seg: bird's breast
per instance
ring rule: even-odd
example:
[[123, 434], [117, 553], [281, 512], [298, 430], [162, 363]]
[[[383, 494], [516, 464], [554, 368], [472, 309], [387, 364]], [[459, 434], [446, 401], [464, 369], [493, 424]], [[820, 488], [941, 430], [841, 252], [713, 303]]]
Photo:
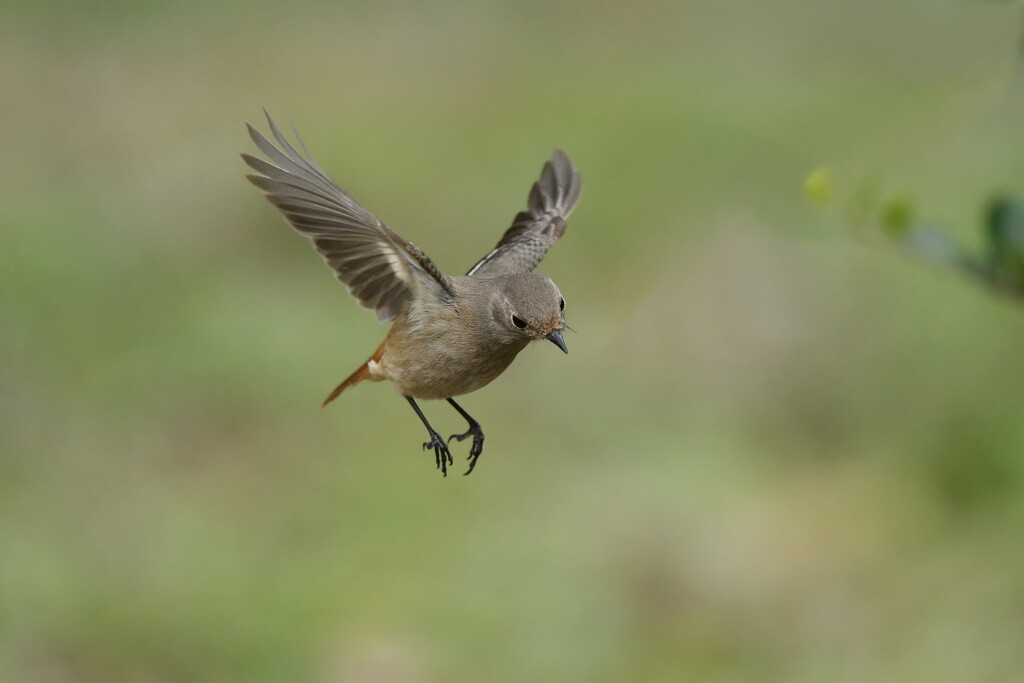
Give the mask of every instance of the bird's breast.
[[479, 330], [459, 324], [424, 326], [398, 328], [388, 337], [380, 363], [380, 372], [396, 385], [401, 394], [426, 399], [440, 399], [470, 393], [490, 383], [506, 369], [525, 345], [513, 346], [491, 342]]

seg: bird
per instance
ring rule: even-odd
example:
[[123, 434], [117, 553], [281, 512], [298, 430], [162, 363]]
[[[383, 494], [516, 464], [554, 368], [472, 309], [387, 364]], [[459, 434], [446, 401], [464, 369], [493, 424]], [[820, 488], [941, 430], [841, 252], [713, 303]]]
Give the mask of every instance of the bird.
[[[301, 153], [286, 139], [265, 108], [264, 113], [276, 146], [250, 123], [246, 123], [250, 138], [266, 159], [243, 152], [242, 159], [255, 173], [246, 176], [282, 214], [296, 231], [309, 239], [335, 275], [362, 306], [374, 310], [379, 321], [392, 323], [385, 337], [371, 356], [328, 395], [321, 407], [333, 402], [342, 392], [364, 381], [390, 381], [407, 401], [429, 432], [422, 449], [433, 451], [436, 466], [445, 477], [452, 460], [449, 442], [472, 438], [466, 475], [471, 474], [483, 450], [484, 434], [480, 424], [453, 399], [489, 385], [533, 341], [548, 340], [565, 353], [565, 298], [551, 279], [533, 271], [550, 248], [565, 232], [568, 219], [580, 198], [583, 178], [564, 151], [555, 149], [529, 192], [527, 208], [518, 213], [495, 247], [460, 277], [443, 273], [423, 251], [387, 226], [326, 175], [310, 154], [293, 124], [293, 132]], [[445, 400], [468, 422], [468, 430], [443, 439], [422, 413], [417, 400]]]

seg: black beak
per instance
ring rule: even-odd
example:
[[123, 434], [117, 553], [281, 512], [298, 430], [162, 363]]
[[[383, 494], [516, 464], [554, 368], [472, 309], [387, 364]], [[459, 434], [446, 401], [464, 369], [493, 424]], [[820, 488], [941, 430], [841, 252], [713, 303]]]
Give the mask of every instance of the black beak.
[[563, 338], [560, 330], [554, 330], [545, 337], [553, 343], [565, 353], [566, 353], [567, 355], [568, 351]]

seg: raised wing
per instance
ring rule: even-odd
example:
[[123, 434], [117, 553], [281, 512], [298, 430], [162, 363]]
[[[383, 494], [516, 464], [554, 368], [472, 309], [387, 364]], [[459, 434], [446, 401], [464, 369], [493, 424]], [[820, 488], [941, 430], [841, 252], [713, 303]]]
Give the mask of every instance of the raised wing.
[[422, 251], [393, 231], [360, 205], [345, 191], [333, 183], [316, 163], [295, 132], [306, 157], [296, 151], [267, 114], [270, 129], [281, 148], [276, 147], [250, 124], [246, 123], [251, 139], [270, 161], [242, 153], [243, 160], [260, 175], [246, 175], [282, 213], [289, 223], [300, 233], [309, 238], [340, 281], [347, 285], [350, 293], [365, 307], [375, 309], [379, 320], [391, 321], [415, 294], [429, 292], [441, 297], [455, 297], [451, 282]]
[[549, 161], [545, 163], [539, 180], [533, 184], [529, 197], [527, 210], [519, 213], [494, 249], [469, 270], [467, 275], [490, 276], [532, 271], [541, 260], [551, 245], [561, 237], [566, 228], [566, 221], [579, 199], [582, 187], [581, 176], [564, 152], [556, 149]]

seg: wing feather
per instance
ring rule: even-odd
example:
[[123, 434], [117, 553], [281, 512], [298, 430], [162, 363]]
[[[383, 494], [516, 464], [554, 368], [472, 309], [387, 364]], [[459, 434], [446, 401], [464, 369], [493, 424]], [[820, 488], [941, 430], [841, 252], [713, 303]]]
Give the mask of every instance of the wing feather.
[[505, 233], [494, 249], [469, 270], [467, 275], [490, 276], [505, 274], [529, 272], [537, 266], [552, 244], [558, 240], [565, 231], [567, 220], [579, 199], [582, 189], [582, 177], [564, 152], [556, 149], [549, 161], [545, 163], [538, 181], [534, 183], [529, 194], [527, 210], [517, 214], [512, 225]]
[[246, 176], [284, 216], [296, 231], [311, 239], [316, 249], [355, 298], [364, 306], [375, 309], [381, 321], [393, 320], [415, 295], [425, 294], [449, 300], [455, 296], [452, 283], [422, 251], [390, 229], [329, 179], [310, 154], [296, 131], [295, 135], [305, 155], [295, 149], [267, 113], [267, 122], [279, 148], [250, 125], [246, 124], [252, 141], [267, 159], [242, 153], [242, 160], [258, 173]]

